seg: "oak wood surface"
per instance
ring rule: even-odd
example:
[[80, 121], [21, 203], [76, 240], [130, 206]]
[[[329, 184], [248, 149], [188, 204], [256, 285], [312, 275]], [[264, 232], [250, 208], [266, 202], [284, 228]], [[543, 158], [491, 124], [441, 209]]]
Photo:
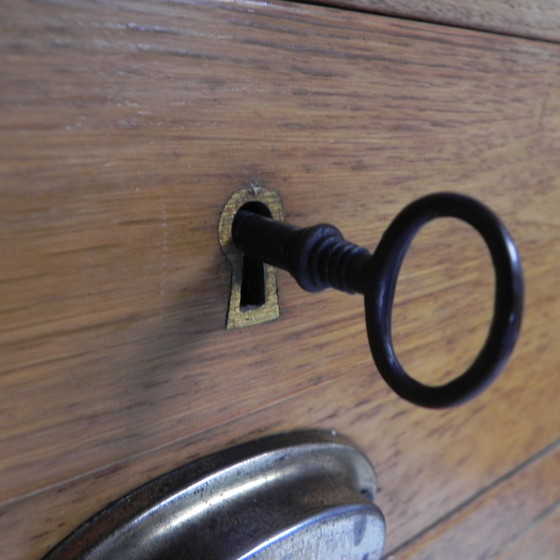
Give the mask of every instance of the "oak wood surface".
[[473, 0], [466, 2], [459, 0], [319, 0], [315, 3], [397, 17], [418, 20], [502, 34], [512, 35], [556, 42], [560, 42], [560, 3], [556, 0]]
[[[0, 348], [0, 530], [4, 558], [36, 558], [96, 510], [135, 486], [189, 459], [258, 434], [309, 427], [335, 428], [356, 440], [374, 461], [381, 483], [380, 504], [389, 521], [388, 551], [397, 549], [559, 439], [557, 336], [560, 306], [560, 172], [560, 47], [552, 44], [294, 4], [242, 2], [162, 3], [147, 1], [100, 3], [76, 0], [71, 2], [5, 2], [0, 39], [2, 120], [0, 134]], [[284, 274], [279, 275], [281, 319], [249, 330], [224, 331], [230, 271], [218, 243], [218, 215], [232, 192], [257, 179], [280, 193], [287, 219], [300, 226], [323, 221], [335, 223], [349, 239], [371, 248], [402, 205], [427, 192], [450, 188], [481, 198], [500, 214], [518, 242], [524, 262], [527, 288], [526, 312], [520, 346], [500, 381], [475, 402], [451, 411], [423, 411], [399, 400], [376, 375], [366, 343], [361, 299], [334, 293], [305, 294]], [[407, 367], [425, 381], [439, 382], [467, 366], [485, 337], [492, 299], [492, 274], [484, 247], [473, 231], [444, 219], [425, 228], [413, 246], [400, 278], [394, 319], [397, 351]]]
[[489, 489], [475, 496], [470, 502], [396, 553], [399, 560], [435, 560], [453, 557], [468, 558], [472, 557], [485, 558], [555, 558], [560, 548], [559, 515], [560, 505], [560, 450], [558, 443], [520, 466], [500, 479]]

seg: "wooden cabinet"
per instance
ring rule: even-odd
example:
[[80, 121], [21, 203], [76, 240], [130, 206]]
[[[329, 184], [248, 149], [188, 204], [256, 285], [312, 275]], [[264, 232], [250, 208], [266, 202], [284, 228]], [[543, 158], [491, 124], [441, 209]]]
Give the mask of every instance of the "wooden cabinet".
[[[560, 267], [560, 45], [547, 41], [362, 13], [350, 9], [282, 2], [24, 1], [4, 1], [0, 47], [0, 160], [0, 330], [0, 547], [3, 559], [37, 558], [106, 503], [155, 476], [203, 454], [265, 434], [301, 428], [333, 428], [357, 441], [375, 464], [381, 487], [379, 502], [388, 522], [388, 558], [556, 558], [560, 553], [558, 518], [560, 451], [559, 365]], [[527, 295], [523, 332], [514, 357], [497, 383], [477, 400], [457, 409], [434, 412], [413, 407], [394, 395], [375, 372], [366, 339], [361, 298], [326, 292], [304, 294], [288, 276], [279, 272], [280, 320], [233, 332], [224, 330], [230, 272], [218, 240], [219, 213], [231, 193], [257, 180], [280, 194], [287, 219], [296, 225], [333, 222], [353, 241], [372, 248], [393, 216], [413, 198], [438, 190], [455, 190], [480, 198], [501, 216], [519, 245], [524, 265]], [[473, 359], [486, 334], [493, 295], [492, 269], [482, 241], [466, 226], [444, 219], [425, 228], [409, 252], [399, 283], [394, 318], [396, 346], [403, 361], [422, 380], [436, 383], [457, 373]]]

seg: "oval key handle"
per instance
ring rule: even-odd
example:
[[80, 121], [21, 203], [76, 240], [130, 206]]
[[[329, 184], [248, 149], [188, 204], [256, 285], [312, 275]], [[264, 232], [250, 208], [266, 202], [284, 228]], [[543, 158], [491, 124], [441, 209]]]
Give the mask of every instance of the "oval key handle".
[[[431, 408], [443, 408], [457, 405], [472, 399], [487, 387], [499, 374], [505, 365], [515, 345], [520, 330], [523, 302], [523, 284], [521, 262], [513, 240], [505, 227], [493, 212], [475, 199], [461, 194], [442, 192], [428, 195], [413, 202], [404, 208], [387, 228], [373, 255], [363, 248], [346, 241], [339, 230], [333, 226], [323, 224], [306, 228], [300, 228], [268, 218], [248, 209], [239, 210], [233, 222], [232, 235], [235, 245], [246, 255], [289, 271], [303, 289], [313, 292], [329, 287], [350, 293], [358, 292], [364, 295], [366, 321], [369, 343], [376, 366], [387, 383], [398, 395], [414, 404]], [[396, 356], [391, 333], [392, 309], [399, 272], [408, 249], [414, 237], [425, 223], [440, 217], [454, 217], [466, 222], [479, 232], [489, 249], [495, 271], [495, 293], [494, 314], [485, 344], [472, 364], [463, 374], [441, 386], [431, 386], [418, 382], [406, 372]]]

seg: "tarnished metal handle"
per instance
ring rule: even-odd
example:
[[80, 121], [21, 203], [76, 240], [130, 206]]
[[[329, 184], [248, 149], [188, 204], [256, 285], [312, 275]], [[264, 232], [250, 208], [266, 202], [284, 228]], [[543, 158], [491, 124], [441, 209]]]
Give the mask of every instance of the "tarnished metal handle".
[[[367, 330], [372, 355], [381, 375], [396, 393], [414, 404], [434, 408], [448, 407], [460, 404], [476, 396], [498, 376], [510, 356], [519, 334], [523, 303], [523, 286], [521, 262], [515, 245], [508, 231], [495, 214], [481, 203], [465, 195], [444, 192], [432, 194], [417, 200], [404, 208], [387, 229], [373, 255], [363, 248], [346, 241], [336, 227], [323, 224], [308, 228], [298, 228], [266, 217], [249, 210], [239, 210], [233, 222], [232, 233], [234, 242], [244, 254], [289, 271], [303, 289], [313, 292], [329, 287], [350, 293], [358, 292], [364, 294]], [[490, 251], [496, 278], [494, 314], [487, 340], [474, 362], [463, 374], [446, 384], [439, 386], [428, 386], [413, 379], [400, 364], [393, 345], [391, 331], [392, 308], [399, 271], [410, 244], [422, 226], [438, 217], [453, 217], [465, 221], [481, 234]]]
[[382, 512], [374, 502], [377, 491], [377, 479], [370, 461], [350, 440], [335, 433], [312, 430], [273, 435], [236, 446], [186, 464], [151, 481], [112, 503], [74, 531], [45, 556], [43, 560], [172, 560], [185, 559], [254, 560], [301, 559], [310, 560], [381, 559], [385, 539], [385, 522]]

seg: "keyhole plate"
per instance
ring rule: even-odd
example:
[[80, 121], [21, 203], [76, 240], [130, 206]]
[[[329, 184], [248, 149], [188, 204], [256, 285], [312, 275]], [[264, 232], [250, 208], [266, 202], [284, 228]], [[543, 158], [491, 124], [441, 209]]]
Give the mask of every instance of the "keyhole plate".
[[375, 474], [369, 460], [347, 439], [333, 432], [305, 431], [274, 435], [216, 453], [163, 475], [113, 503], [80, 527], [46, 556], [44, 560], [316, 560], [380, 560], [385, 539], [385, 523], [382, 513], [374, 502], [377, 486]]
[[[280, 316], [275, 269], [272, 265], [246, 262], [244, 256], [235, 245], [232, 238], [232, 222], [239, 209], [247, 205], [260, 205], [264, 213], [275, 220], [284, 221], [284, 215], [279, 195], [274, 191], [268, 189], [258, 183], [254, 183], [233, 194], [226, 204], [220, 218], [219, 227], [219, 237], [222, 248], [232, 267], [231, 287], [225, 328], [230, 329], [245, 327], [274, 320]], [[262, 274], [262, 278], [243, 278], [249, 274], [254, 275]], [[251, 293], [252, 289], [260, 293]]]

